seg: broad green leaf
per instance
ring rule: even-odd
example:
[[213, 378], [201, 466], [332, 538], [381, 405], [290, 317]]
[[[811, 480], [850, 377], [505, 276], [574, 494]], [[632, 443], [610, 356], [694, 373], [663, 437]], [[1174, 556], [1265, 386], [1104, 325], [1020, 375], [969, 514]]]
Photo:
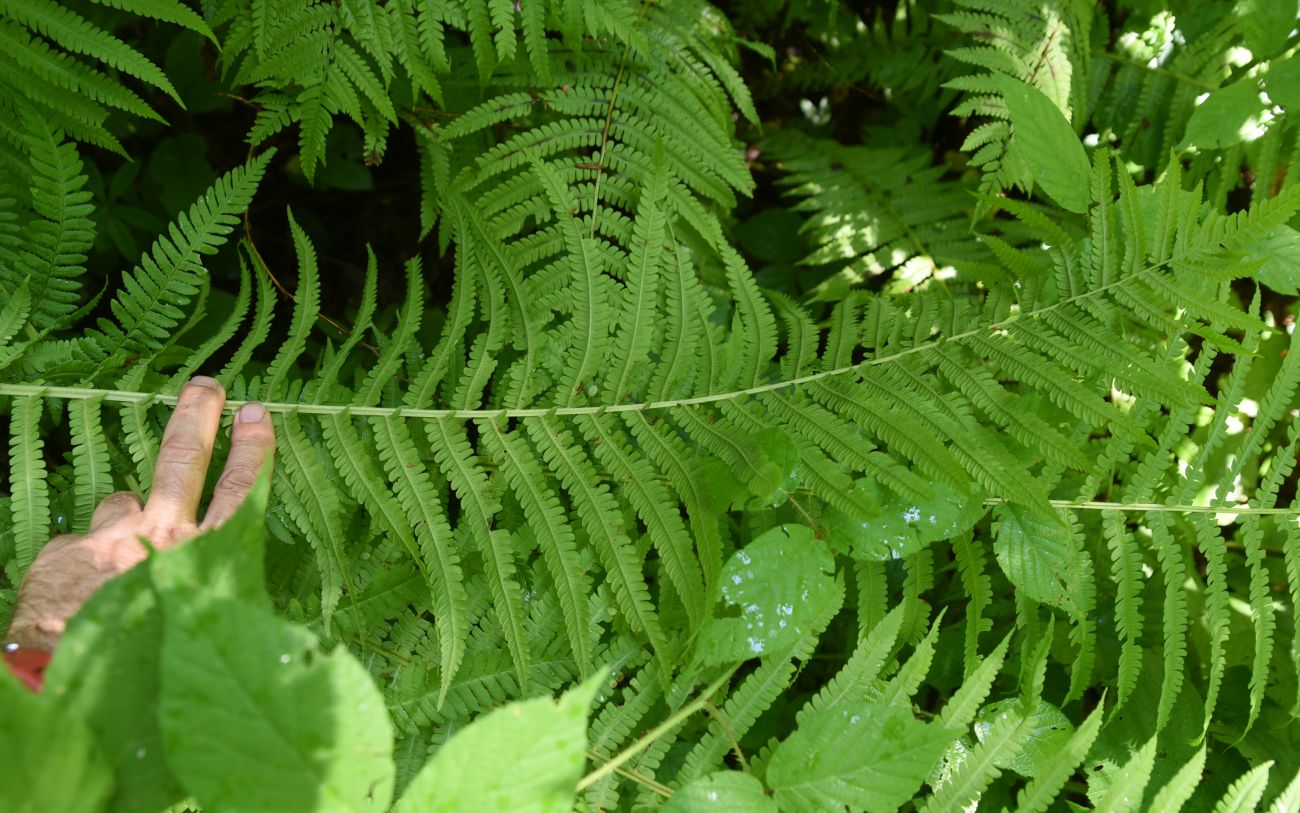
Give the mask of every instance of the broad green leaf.
[[789, 524], [769, 530], [730, 558], [724, 566], [715, 589], [715, 599], [724, 601], [731, 615], [711, 618], [701, 629], [697, 658], [707, 664], [741, 661], [788, 648], [808, 632], [809, 626], [825, 609], [831, 596], [833, 560], [827, 548], [806, 526]]
[[763, 785], [753, 776], [735, 771], [721, 771], [695, 779], [675, 792], [660, 810], [664, 813], [777, 813], [777, 804], [764, 793]]
[[1293, 55], [1283, 61], [1273, 64], [1264, 78], [1265, 88], [1270, 99], [1290, 112], [1300, 109], [1300, 55]]
[[512, 703], [483, 716], [453, 736], [415, 777], [394, 809], [394, 813], [565, 813], [573, 808], [576, 787], [585, 763], [587, 712], [598, 687], [608, 678], [601, 672], [563, 695], [558, 701], [543, 697]]
[[148, 567], [163, 610], [161, 727], [167, 762], [183, 786], [208, 810], [295, 813], [337, 811], [351, 813], [385, 809], [391, 797], [393, 784], [393, 735], [382, 697], [366, 670], [342, 647], [328, 654], [321, 651], [314, 633], [271, 615], [262, 586], [261, 518], [268, 478], [263, 474], [256, 493], [222, 528], [153, 558]]
[[994, 81], [1007, 106], [1014, 132], [1012, 145], [1036, 182], [1051, 198], [1068, 211], [1084, 213], [1090, 202], [1090, 165], [1082, 144], [1063, 112], [1050, 98], [1036, 88], [1010, 76], [1000, 74]]
[[[1009, 761], [997, 763], [999, 768], [1007, 768], [1029, 778], [1036, 777], [1047, 768], [1073, 734], [1074, 728], [1067, 717], [1056, 706], [1040, 700], [1028, 716], [1029, 730], [1023, 746]], [[986, 704], [975, 717], [974, 730], [978, 740], [983, 743], [990, 735], [999, 720], [1010, 717], [1018, 720], [1026, 717], [1024, 703], [1019, 697]]]
[[1087, 587], [1086, 581], [1090, 576], [1085, 554], [1077, 548], [1065, 523], [1058, 515], [1044, 511], [1034, 511], [1015, 505], [1008, 505], [999, 510], [999, 525], [994, 547], [998, 563], [1010, 581], [1030, 598], [1038, 602], [1063, 609], [1072, 616], [1078, 617], [1084, 604], [1082, 593]]
[[61, 705], [57, 697], [33, 694], [15, 680], [6, 669], [0, 668], [0, 802], [7, 813], [94, 813], [105, 810], [113, 779], [109, 767], [99, 752], [92, 736], [83, 723]]
[[1194, 147], [1201, 149], [1221, 149], [1246, 141], [1253, 141], [1263, 134], [1265, 109], [1255, 78], [1247, 78], [1213, 91], [1192, 113], [1179, 149]]
[[986, 512], [982, 499], [976, 496], [962, 494], [941, 483], [931, 483], [932, 498], [924, 500], [910, 499], [884, 491], [870, 484], [865, 485], [867, 499], [882, 506], [879, 515], [868, 518], [855, 518], [835, 508], [829, 508], [822, 513], [828, 540], [839, 549], [851, 552], [854, 558], [879, 561], [904, 558], [933, 542], [948, 539], [970, 528]]
[[834, 810], [845, 806], [873, 811], [891, 811], [913, 797], [956, 735], [939, 725], [930, 725], [916, 719], [909, 709], [880, 704], [858, 703], [826, 709], [811, 716], [775, 749], [766, 774], [780, 810], [793, 812]]
[[56, 698], [66, 711], [86, 723], [101, 752], [113, 768], [117, 779], [108, 809], [115, 811], [160, 810], [185, 796], [165, 763], [158, 711], [162, 620], [146, 567], [137, 567], [104, 585], [70, 622], [45, 676], [45, 694]]
[[184, 787], [207, 809], [226, 811], [350, 813], [385, 809], [393, 787], [392, 730], [381, 695], [365, 669], [343, 647], [325, 655], [312, 632], [280, 620], [263, 610], [232, 601], [214, 601], [197, 611], [180, 596], [164, 594], [161, 721], [167, 760]]
[[1238, 0], [1236, 11], [1247, 43], [1256, 59], [1267, 59], [1285, 44], [1291, 31], [1295, 28], [1297, 13], [1297, 0]]

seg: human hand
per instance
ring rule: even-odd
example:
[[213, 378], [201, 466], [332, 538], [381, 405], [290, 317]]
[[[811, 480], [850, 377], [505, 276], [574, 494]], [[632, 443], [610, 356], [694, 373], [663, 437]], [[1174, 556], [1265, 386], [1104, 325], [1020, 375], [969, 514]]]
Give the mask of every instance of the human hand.
[[168, 549], [228, 519], [248, 494], [265, 464], [272, 460], [275, 442], [272, 421], [264, 408], [256, 404], [244, 405], [234, 419], [229, 456], [202, 522], [196, 519], [206, 475], [225, 400], [224, 390], [216, 380], [197, 376], [184, 387], [165, 431], [154, 470], [153, 485], [144, 507], [131, 492], [117, 492], [105, 498], [95, 510], [87, 536], [61, 535], [49, 541], [33, 562], [21, 586], [7, 639], [23, 648], [52, 650], [69, 620], [101, 585], [142, 561], [147, 554], [141, 536], [157, 549]]

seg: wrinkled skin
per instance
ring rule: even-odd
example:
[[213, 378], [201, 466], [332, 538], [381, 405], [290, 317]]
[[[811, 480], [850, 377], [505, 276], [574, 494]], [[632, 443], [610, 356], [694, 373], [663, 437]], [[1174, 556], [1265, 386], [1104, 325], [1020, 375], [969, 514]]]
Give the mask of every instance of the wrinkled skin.
[[260, 405], [246, 404], [234, 418], [229, 456], [202, 521], [198, 517], [199, 504], [226, 396], [217, 380], [196, 376], [182, 391], [161, 443], [153, 477], [153, 487], [144, 505], [130, 492], [117, 492], [105, 498], [95, 509], [88, 534], [55, 536], [37, 555], [21, 586], [13, 619], [6, 640], [25, 648], [53, 650], [70, 618], [106, 582], [141, 562], [148, 552], [141, 537], [159, 549], [171, 548], [228, 519], [248, 494], [260, 472], [273, 456], [275, 441], [271, 417]]

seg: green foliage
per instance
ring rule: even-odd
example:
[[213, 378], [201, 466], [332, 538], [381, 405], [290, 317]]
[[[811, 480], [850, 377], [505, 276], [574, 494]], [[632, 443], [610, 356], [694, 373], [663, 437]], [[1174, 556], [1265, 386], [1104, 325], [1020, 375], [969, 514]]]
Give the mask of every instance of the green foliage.
[[[279, 447], [269, 495], [233, 524], [110, 583], [69, 629], [40, 698], [0, 685], [0, 750], [57, 725], [67, 746], [3, 761], [32, 810], [67, 805], [15, 776], [83, 776], [85, 810], [162, 810], [188, 802], [211, 810], [588, 810], [1185, 810], [1292, 809], [1298, 796], [1300, 535], [1296, 522], [1297, 252], [1296, 3], [1240, 2], [1231, 11], [1183, 2], [902, 0], [860, 16], [848, 4], [775, 0], [716, 8], [699, 1], [457, 0], [0, 2], [0, 46], [19, 70], [0, 76], [0, 394], [9, 460], [0, 470], [0, 621], [9, 616], [22, 575], [52, 533], [85, 532], [95, 503], [113, 489], [147, 492], [167, 409], [189, 375], [215, 373], [237, 406], [261, 400], [275, 416]], [[161, 192], [104, 148], [144, 161]], [[124, 267], [112, 253], [152, 244]], [[264, 508], [270, 544], [250, 529]]]

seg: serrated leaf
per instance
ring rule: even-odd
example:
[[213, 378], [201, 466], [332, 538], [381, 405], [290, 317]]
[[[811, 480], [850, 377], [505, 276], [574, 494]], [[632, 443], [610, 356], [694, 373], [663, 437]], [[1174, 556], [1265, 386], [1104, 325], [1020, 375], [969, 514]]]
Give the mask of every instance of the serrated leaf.
[[882, 704], [858, 703], [823, 710], [811, 716], [774, 751], [766, 774], [781, 810], [795, 812], [833, 810], [843, 806], [874, 811], [892, 810], [912, 798], [956, 735], [949, 730], [917, 720], [908, 709]]
[[732, 556], [724, 566], [715, 589], [714, 599], [722, 601], [738, 615], [711, 618], [701, 629], [697, 658], [706, 665], [740, 661], [785, 649], [798, 641], [827, 607], [832, 588], [833, 560], [827, 548], [805, 525], [783, 525], [768, 531]]
[[1073, 735], [1075, 729], [1067, 717], [1056, 706], [1041, 700], [1027, 716], [1024, 703], [1019, 697], [986, 704], [975, 717], [974, 730], [978, 741], [984, 742], [1000, 720], [1006, 718], [1027, 719], [1029, 729], [1023, 746], [1009, 761], [995, 763], [1001, 768], [1007, 768], [1029, 778], [1035, 777], [1047, 769], [1057, 753]]
[[765, 793], [762, 783], [750, 775], [735, 771], [720, 771], [696, 779], [675, 792], [660, 810], [664, 813], [778, 813], [776, 803]]
[[1089, 189], [1090, 165], [1082, 144], [1065, 115], [1050, 98], [1036, 88], [1010, 76], [1000, 75], [994, 81], [1006, 104], [1014, 130], [1012, 146], [1029, 171], [1034, 180], [1051, 198], [1068, 211], [1079, 213], [1085, 212], [1090, 202]]
[[0, 784], [4, 789], [4, 809], [10, 813], [94, 813], [103, 809], [114, 779], [109, 768], [99, 753], [89, 731], [52, 696], [32, 694], [5, 670], [0, 670], [0, 748]]
[[573, 808], [575, 789], [585, 762], [587, 712], [598, 687], [608, 678], [601, 672], [563, 695], [558, 701], [543, 697], [512, 703], [478, 719], [450, 739], [412, 781], [394, 809], [394, 813], [478, 813], [489, 810], [504, 813], [565, 813]]

